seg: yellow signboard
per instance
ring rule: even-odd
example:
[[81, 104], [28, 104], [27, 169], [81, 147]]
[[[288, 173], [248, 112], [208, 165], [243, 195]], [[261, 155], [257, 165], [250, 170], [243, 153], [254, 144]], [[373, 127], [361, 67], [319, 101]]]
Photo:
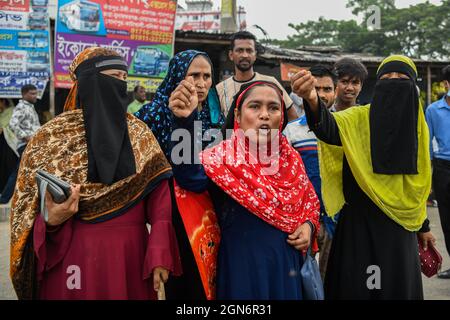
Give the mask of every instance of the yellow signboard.
[[226, 18], [233, 17], [233, 0], [222, 0], [221, 8], [221, 12], [222, 18]]
[[146, 91], [151, 93], [155, 93], [160, 84], [162, 83], [163, 79], [159, 78], [149, 78], [139, 77], [129, 76], [127, 79], [127, 91], [132, 92], [137, 85], [143, 86], [146, 90]]

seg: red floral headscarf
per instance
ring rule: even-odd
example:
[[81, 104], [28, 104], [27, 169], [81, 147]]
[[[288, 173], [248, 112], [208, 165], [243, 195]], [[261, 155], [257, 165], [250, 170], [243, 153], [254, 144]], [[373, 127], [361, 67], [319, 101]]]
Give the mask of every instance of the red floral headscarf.
[[[247, 145], [247, 140], [244, 135], [239, 133], [239, 125], [235, 118], [234, 123], [234, 131], [232, 136], [215, 147], [202, 151], [201, 158], [206, 174], [223, 190], [236, 201], [258, 217], [277, 228], [288, 233], [294, 232], [299, 226], [307, 221], [313, 223], [317, 231], [319, 227], [318, 223], [320, 207], [318, 198], [306, 174], [304, 165], [298, 153], [289, 144], [287, 140], [281, 133], [283, 125], [282, 119], [278, 136], [278, 150], [272, 150], [275, 155], [270, 157], [270, 163], [266, 164], [262, 163], [259, 158], [252, 161], [245, 161], [251, 157]], [[268, 86], [274, 88], [283, 102], [279, 89], [269, 82], [257, 81], [243, 86], [234, 99], [233, 108], [240, 108], [244, 102], [246, 93], [251, 95], [249, 91], [256, 86]], [[268, 167], [278, 169], [272, 174], [267, 174]], [[282, 117], [286, 111], [282, 102]]]

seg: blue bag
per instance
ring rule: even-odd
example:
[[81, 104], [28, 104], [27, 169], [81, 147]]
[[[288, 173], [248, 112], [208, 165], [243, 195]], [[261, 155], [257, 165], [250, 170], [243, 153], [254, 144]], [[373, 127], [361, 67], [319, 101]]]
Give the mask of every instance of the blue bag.
[[302, 286], [303, 300], [324, 300], [324, 292], [323, 285], [318, 264], [315, 258], [311, 254], [311, 246], [307, 249], [307, 253], [300, 271]]

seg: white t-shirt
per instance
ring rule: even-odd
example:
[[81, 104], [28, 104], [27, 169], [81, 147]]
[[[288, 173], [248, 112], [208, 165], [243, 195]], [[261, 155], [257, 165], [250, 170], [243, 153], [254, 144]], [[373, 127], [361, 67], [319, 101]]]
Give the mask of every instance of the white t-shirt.
[[264, 81], [271, 82], [277, 85], [283, 92], [283, 97], [285, 104], [288, 110], [292, 106], [293, 102], [288, 93], [284, 89], [280, 83], [278, 82], [276, 78], [269, 76], [260, 74], [255, 71], [253, 78], [247, 81], [242, 82], [234, 80], [234, 77], [231, 77], [219, 83], [216, 87], [219, 97], [222, 111], [226, 117], [232, 105], [234, 96], [238, 93], [242, 85], [254, 81]]

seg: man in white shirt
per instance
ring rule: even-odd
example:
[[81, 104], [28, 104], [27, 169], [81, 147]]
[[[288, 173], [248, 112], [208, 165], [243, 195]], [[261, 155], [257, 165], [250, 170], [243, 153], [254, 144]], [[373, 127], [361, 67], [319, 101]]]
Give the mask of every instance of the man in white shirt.
[[14, 109], [12, 116], [9, 122], [9, 127], [14, 134], [17, 140], [17, 152], [19, 156], [19, 160], [15, 169], [9, 177], [6, 185], [1, 193], [0, 204], [4, 204], [8, 203], [13, 194], [20, 162], [21, 156], [27, 144], [40, 127], [39, 118], [34, 106], [37, 100], [37, 89], [33, 84], [23, 86], [21, 90], [22, 98]]
[[229, 52], [229, 59], [234, 62], [235, 75], [219, 83], [216, 87], [220, 100], [222, 111], [226, 117], [231, 107], [232, 102], [235, 95], [240, 89], [241, 85], [249, 82], [258, 80], [271, 82], [277, 85], [283, 92], [284, 101], [288, 111], [288, 116], [289, 120], [293, 120], [298, 117], [295, 108], [294, 109], [292, 100], [279, 82], [273, 77], [260, 74], [254, 71], [253, 66], [256, 60], [257, 53], [256, 48], [256, 39], [254, 35], [246, 31], [239, 31], [232, 36], [230, 49]]

